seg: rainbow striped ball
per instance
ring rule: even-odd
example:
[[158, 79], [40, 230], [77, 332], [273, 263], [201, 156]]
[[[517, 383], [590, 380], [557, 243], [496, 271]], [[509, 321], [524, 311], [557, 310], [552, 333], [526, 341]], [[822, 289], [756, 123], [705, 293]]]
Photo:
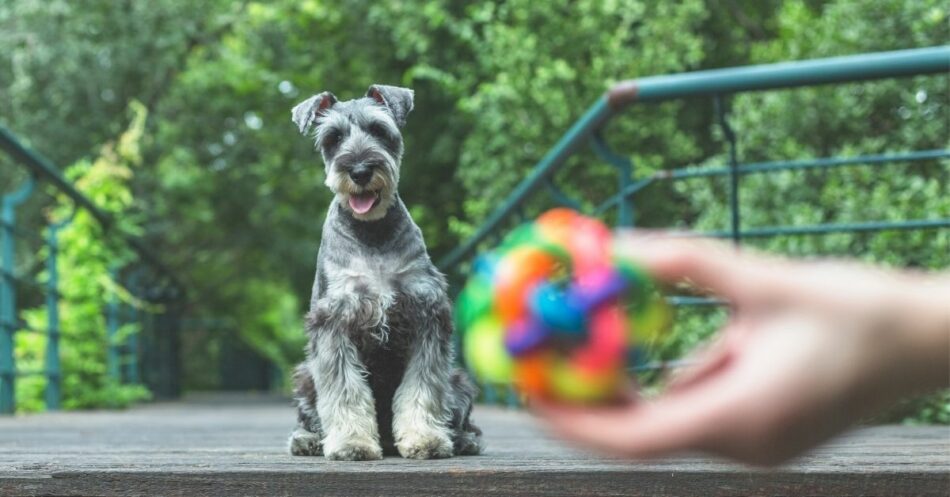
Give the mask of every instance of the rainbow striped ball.
[[457, 301], [456, 318], [463, 335], [463, 347], [467, 364], [482, 381], [489, 383], [512, 383], [527, 396], [572, 403], [606, 402], [618, 397], [629, 385], [628, 369], [640, 348], [653, 342], [669, 322], [670, 311], [646, 272], [611, 253], [611, 231], [600, 222], [567, 209], [554, 209], [512, 232], [497, 249], [479, 257], [473, 265], [470, 278]]

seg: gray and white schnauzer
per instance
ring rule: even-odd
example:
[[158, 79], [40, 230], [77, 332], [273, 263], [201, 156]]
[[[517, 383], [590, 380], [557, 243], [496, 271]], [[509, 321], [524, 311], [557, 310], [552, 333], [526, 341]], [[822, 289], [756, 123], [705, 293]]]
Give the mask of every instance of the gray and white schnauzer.
[[295, 106], [291, 113], [302, 134], [315, 130], [316, 144], [325, 162], [326, 184], [335, 196], [325, 220], [307, 322], [309, 341], [306, 360], [294, 371], [295, 395], [298, 408], [298, 424], [290, 439], [290, 452], [295, 455], [322, 455], [335, 460], [372, 460], [397, 451], [402, 457], [424, 459], [481, 452], [481, 432], [469, 419], [476, 390], [466, 375], [454, 368], [453, 323], [445, 278], [429, 260], [422, 234], [396, 192], [404, 144], [400, 130], [413, 106], [412, 90], [373, 84], [363, 98], [340, 102], [329, 92], [320, 93]]

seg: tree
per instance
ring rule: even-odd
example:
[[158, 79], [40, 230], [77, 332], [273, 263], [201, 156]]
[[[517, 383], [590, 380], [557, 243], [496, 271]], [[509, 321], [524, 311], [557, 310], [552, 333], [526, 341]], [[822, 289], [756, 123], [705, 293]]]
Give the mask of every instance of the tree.
[[[141, 142], [143, 159], [129, 185], [143, 234], [190, 288], [186, 386], [212, 388], [221, 383], [214, 361], [229, 342], [249, 343], [258, 354], [285, 369], [301, 357], [304, 338], [300, 318], [307, 302], [323, 217], [330, 200], [317, 154], [290, 122], [288, 109], [311, 94], [330, 89], [342, 98], [358, 97], [374, 82], [414, 87], [417, 103], [405, 130], [406, 150], [400, 190], [436, 258], [452, 249], [484, 219], [557, 139], [612, 82], [635, 77], [719, 67], [938, 44], [947, 40], [947, 12], [938, 1], [813, 0], [553, 1], [370, 0], [176, 1], [57, 1], [17, 0], [0, 4], [0, 68], [0, 112], [5, 124], [59, 164], [79, 162], [128, 126], [127, 102], [138, 98], [150, 111]], [[730, 119], [739, 136], [740, 158], [747, 161], [946, 147], [946, 77], [739, 96], [731, 101]], [[882, 176], [865, 169], [743, 178], [744, 221], [751, 225], [922, 216], [946, 211], [946, 163], [897, 167], [907, 174]], [[635, 159], [637, 176], [690, 164], [722, 164], [724, 147], [708, 100], [629, 108], [605, 130], [613, 148]], [[893, 264], [946, 267], [945, 232], [777, 239], [765, 248], [805, 255], [856, 253]], [[722, 182], [698, 182], [653, 188], [637, 198], [638, 224], [721, 228], [725, 222]], [[589, 207], [615, 192], [616, 172], [586, 152], [573, 159], [557, 178], [565, 190]], [[664, 355], [680, 354], [708, 334], [710, 317], [686, 315]], [[38, 233], [44, 222], [38, 207], [27, 206], [22, 221]], [[20, 178], [3, 174], [0, 187], [8, 188]], [[539, 197], [530, 208], [541, 209], [548, 201]]]

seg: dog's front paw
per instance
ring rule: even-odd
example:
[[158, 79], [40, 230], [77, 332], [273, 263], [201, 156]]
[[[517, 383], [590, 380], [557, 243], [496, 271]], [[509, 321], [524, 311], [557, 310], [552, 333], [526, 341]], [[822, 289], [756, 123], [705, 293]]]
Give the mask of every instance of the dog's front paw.
[[453, 444], [448, 434], [438, 431], [415, 433], [406, 435], [400, 440], [396, 444], [397, 449], [404, 458], [417, 459], [435, 459], [452, 457], [453, 453]]
[[364, 441], [360, 440], [346, 440], [338, 444], [332, 446], [328, 442], [324, 448], [325, 457], [330, 460], [345, 461], [356, 461], [377, 460], [382, 458], [382, 450], [378, 442], [368, 440]]
[[475, 433], [469, 432], [463, 432], [457, 436], [454, 445], [454, 451], [455, 455], [478, 455], [482, 452], [483, 448], [481, 437]]
[[298, 427], [291, 435], [289, 442], [290, 454], [297, 456], [317, 456], [322, 455], [322, 448], [321, 437], [317, 434], [308, 431]]

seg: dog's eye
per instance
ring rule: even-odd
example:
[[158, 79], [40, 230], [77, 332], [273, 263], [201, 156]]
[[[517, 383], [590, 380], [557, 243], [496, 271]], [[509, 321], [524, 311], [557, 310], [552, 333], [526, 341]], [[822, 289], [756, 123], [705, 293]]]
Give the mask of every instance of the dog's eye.
[[324, 137], [322, 142], [322, 146], [327, 149], [332, 148], [338, 144], [340, 140], [341, 136], [340, 132], [336, 130], [330, 130]]
[[387, 139], [389, 136], [387, 131], [383, 125], [377, 124], [371, 124], [368, 129], [369, 133], [376, 138], [381, 139]]

